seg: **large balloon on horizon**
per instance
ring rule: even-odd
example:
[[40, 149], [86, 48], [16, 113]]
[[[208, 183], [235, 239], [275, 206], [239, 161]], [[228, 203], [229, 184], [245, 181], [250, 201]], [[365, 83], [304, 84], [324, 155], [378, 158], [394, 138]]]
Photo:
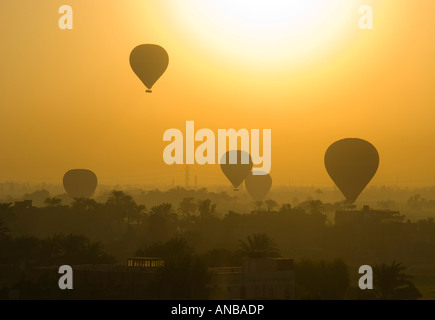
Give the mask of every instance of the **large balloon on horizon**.
[[238, 150], [227, 151], [221, 158], [220, 161], [220, 165], [223, 172], [233, 186], [235, 191], [237, 191], [239, 186], [251, 172], [253, 165], [252, 159], [250, 155], [244, 151]]
[[345, 197], [351, 203], [355, 202], [358, 197], [374, 176], [379, 166], [379, 155], [375, 147], [370, 143], [364, 140], [356, 138], [346, 138], [333, 143], [326, 151], [324, 160], [326, 169], [329, 175]]
[[160, 46], [153, 44], [143, 44], [138, 46], [133, 49], [130, 55], [130, 65], [133, 70], [142, 82], [147, 88], [146, 92], [151, 94], [152, 90], [151, 89], [156, 82], [166, 70], [168, 66], [169, 62], [169, 57], [165, 49]]
[[63, 178], [63, 185], [65, 189], [69, 196], [73, 198], [87, 198], [91, 197], [94, 193], [97, 186], [97, 178], [95, 174], [91, 171], [86, 169], [73, 169], [66, 172]]
[[270, 175], [269, 174], [259, 175], [253, 175], [251, 172], [245, 179], [245, 186], [248, 192], [255, 201], [262, 201], [268, 193], [270, 191], [272, 184], [272, 179]]

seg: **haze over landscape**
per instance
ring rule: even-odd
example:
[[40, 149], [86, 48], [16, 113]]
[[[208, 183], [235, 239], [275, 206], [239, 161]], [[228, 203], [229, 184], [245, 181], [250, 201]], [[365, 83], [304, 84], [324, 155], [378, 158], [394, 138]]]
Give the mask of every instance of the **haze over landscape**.
[[[272, 129], [272, 174], [275, 185], [312, 185], [333, 186], [322, 164], [324, 153], [330, 144], [342, 138], [357, 137], [370, 141], [379, 150], [381, 163], [372, 185], [428, 186], [434, 183], [435, 153], [429, 142], [435, 131], [432, 121], [434, 114], [432, 89], [435, 65], [433, 59], [435, 44], [432, 35], [435, 25], [431, 14], [434, 4], [425, 0], [411, 3], [370, 1], [376, 16], [373, 30], [363, 31], [358, 28], [358, 7], [368, 1], [332, 1], [330, 6], [320, 8], [316, 16], [306, 13], [307, 9], [290, 6], [287, 10], [303, 14], [297, 25], [303, 31], [295, 32], [295, 26], [279, 20], [274, 24], [267, 24], [275, 9], [272, 3], [264, 21], [247, 20], [246, 28], [230, 33], [237, 25], [235, 19], [229, 17], [223, 29], [218, 27], [222, 12], [203, 6], [197, 1], [188, 1], [183, 10], [167, 1], [152, 2], [134, 1], [109, 5], [102, 1], [76, 1], [73, 6], [75, 14], [74, 30], [64, 32], [57, 27], [57, 1], [45, 1], [44, 5], [26, 0], [2, 1], [0, 9], [4, 14], [0, 24], [3, 43], [0, 84], [2, 88], [0, 117], [7, 119], [0, 128], [2, 153], [0, 157], [0, 179], [10, 181], [59, 183], [64, 173], [71, 168], [90, 168], [104, 184], [151, 184], [163, 180], [171, 184], [171, 176], [184, 176], [184, 166], [167, 166], [163, 161], [163, 133], [170, 128], [184, 129], [186, 120], [194, 120], [196, 128], [208, 128], [216, 132], [221, 128]], [[132, 72], [128, 62], [130, 51], [140, 43], [159, 43], [170, 55], [169, 67], [155, 86], [152, 94], [145, 94], [143, 85]], [[203, 186], [227, 182], [217, 166], [195, 166], [191, 168]], [[258, 7], [245, 8], [245, 15], [257, 13]], [[327, 31], [313, 32], [321, 28]]]

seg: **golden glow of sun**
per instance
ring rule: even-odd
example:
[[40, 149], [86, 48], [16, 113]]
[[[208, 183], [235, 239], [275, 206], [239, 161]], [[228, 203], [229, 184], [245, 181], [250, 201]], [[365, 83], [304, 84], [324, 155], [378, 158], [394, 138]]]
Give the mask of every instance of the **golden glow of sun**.
[[183, 0], [181, 1], [171, 1], [171, 8], [173, 19], [179, 29], [183, 30], [200, 45], [213, 53], [232, 60], [235, 64], [255, 64], [268, 68], [285, 64], [299, 65], [308, 63], [328, 52], [344, 38], [349, 35], [349, 30], [357, 28], [358, 20], [358, 1], [342, 0]]

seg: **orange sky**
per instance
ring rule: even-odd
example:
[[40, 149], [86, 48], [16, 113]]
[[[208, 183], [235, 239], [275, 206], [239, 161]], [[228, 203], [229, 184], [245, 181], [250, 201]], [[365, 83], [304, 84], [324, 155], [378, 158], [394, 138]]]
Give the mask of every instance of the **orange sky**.
[[[434, 2], [430, 0], [400, 1], [356, 0], [342, 11], [339, 6], [319, 12], [324, 21], [320, 24], [309, 20], [298, 23], [311, 32], [289, 39], [282, 27], [262, 33], [251, 18], [247, 29], [239, 28], [234, 13], [215, 13], [212, 7], [195, 10], [194, 0], [184, 10], [169, 0], [93, 1], [83, 0], [65, 1], [4, 0], [0, 2], [0, 31], [2, 46], [0, 57], [1, 82], [0, 107], [1, 127], [0, 181], [60, 182], [64, 173], [71, 168], [86, 168], [94, 171], [102, 183], [170, 183], [173, 178], [181, 185], [184, 180], [184, 167], [164, 165], [162, 154], [166, 144], [162, 140], [163, 132], [171, 127], [184, 130], [185, 120], [194, 120], [196, 128], [209, 128], [216, 132], [221, 128], [272, 129], [272, 176], [275, 184], [333, 185], [323, 166], [323, 155], [330, 144], [342, 138], [355, 137], [366, 139], [376, 146], [380, 155], [380, 167], [372, 184], [428, 185], [435, 183], [435, 125], [435, 93], [435, 37]], [[170, 57], [169, 68], [148, 94], [129, 66], [129, 54], [134, 47], [143, 43], [154, 43], [165, 47]], [[191, 166], [191, 175], [197, 175], [200, 184], [227, 183], [218, 166]], [[358, 6], [371, 3], [374, 10], [374, 30], [363, 31], [358, 28]], [[74, 11], [74, 30], [63, 31], [58, 28], [58, 8], [63, 4], [70, 4]], [[258, 0], [258, 5], [266, 6], [270, 2]], [[272, 41], [274, 32], [282, 43]]]

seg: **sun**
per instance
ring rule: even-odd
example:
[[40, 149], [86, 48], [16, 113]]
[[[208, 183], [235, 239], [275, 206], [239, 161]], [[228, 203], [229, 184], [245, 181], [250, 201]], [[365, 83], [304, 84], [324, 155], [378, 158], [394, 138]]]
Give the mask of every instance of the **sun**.
[[358, 1], [342, 0], [185, 0], [171, 2], [170, 6], [173, 18], [178, 27], [194, 38], [198, 45], [205, 47], [216, 55], [224, 56], [238, 64], [255, 64], [268, 67], [285, 63], [299, 64], [308, 62], [320, 57], [338, 43], [344, 36], [348, 34], [349, 28], [355, 28], [357, 24]]

